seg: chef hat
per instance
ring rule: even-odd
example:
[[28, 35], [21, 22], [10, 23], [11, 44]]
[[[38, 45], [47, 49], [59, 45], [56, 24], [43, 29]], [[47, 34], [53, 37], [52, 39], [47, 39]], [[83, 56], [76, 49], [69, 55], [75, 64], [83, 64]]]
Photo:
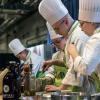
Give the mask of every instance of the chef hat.
[[13, 40], [9, 43], [9, 47], [14, 54], [15, 56], [24, 50], [25, 50], [25, 48], [22, 44], [19, 39], [15, 39]]
[[90, 22], [94, 22], [99, 23], [100, 21], [100, 0], [79, 0], [79, 20]]
[[47, 21], [46, 24], [46, 25], [50, 35], [50, 37], [52, 40], [58, 38], [62, 37], [62, 35], [56, 34], [56, 33], [52, 27]]
[[47, 21], [52, 25], [61, 19], [67, 14], [68, 14], [68, 10], [67, 9], [61, 1], [62, 0], [42, 0], [39, 5], [39, 9], [38, 7], [39, 11], [39, 13], [43, 16], [46, 21]]

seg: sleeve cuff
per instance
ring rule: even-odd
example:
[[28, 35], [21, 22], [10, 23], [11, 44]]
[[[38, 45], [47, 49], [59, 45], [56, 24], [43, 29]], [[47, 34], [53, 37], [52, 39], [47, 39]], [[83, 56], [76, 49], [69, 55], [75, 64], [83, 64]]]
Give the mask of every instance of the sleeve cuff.
[[77, 73], [78, 71], [78, 67], [82, 58], [79, 56], [77, 56], [74, 61], [74, 69]]
[[69, 71], [69, 72], [66, 73], [66, 75], [62, 81], [62, 84], [66, 85], [77, 86], [81, 86], [82, 84], [81, 76], [76, 79], [75, 74]]

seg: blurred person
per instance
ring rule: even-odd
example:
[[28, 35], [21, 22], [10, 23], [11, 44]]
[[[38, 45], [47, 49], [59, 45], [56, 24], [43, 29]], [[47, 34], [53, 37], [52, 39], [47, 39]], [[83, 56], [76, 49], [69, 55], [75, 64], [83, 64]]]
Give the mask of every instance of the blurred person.
[[[22, 66], [25, 66], [26, 66], [26, 69], [24, 69], [24, 67], [22, 68], [27, 72], [30, 71], [31, 72], [31, 76], [32, 74], [38, 81], [39, 79], [38, 83], [40, 80], [40, 83], [37, 84], [40, 84], [42, 80], [44, 82], [46, 83], [46, 81], [51, 84], [55, 83], [54, 82], [54, 77], [55, 79], [54, 74], [54, 69], [52, 67], [45, 72], [42, 72], [42, 67], [43, 61], [44, 61], [42, 57], [38, 55], [31, 50], [28, 49], [23, 46], [19, 39], [15, 38], [17, 39], [13, 39], [9, 44], [9, 47], [16, 57], [20, 59], [22, 64], [24, 65]], [[27, 63], [28, 64], [32, 66], [29, 66], [32, 68], [27, 69]], [[29, 70], [30, 69], [32, 70]], [[41, 87], [42, 89], [42, 86]]]
[[[58, 51], [54, 53], [53, 52], [52, 59], [50, 60], [44, 61], [43, 66], [50, 66], [51, 67], [52, 66], [53, 67], [55, 71], [54, 70], [55, 74], [55, 80], [56, 78], [55, 82], [55, 85], [47, 85], [45, 89], [47, 90], [45, 91], [55, 91], [59, 89], [56, 89], [60, 87], [56, 87], [60, 85], [62, 80], [64, 77], [67, 70], [65, 65], [64, 62], [64, 49], [66, 41], [66, 40], [62, 35], [56, 34], [51, 25], [47, 22], [46, 24], [49, 32], [50, 38], [52, 42], [52, 44], [56, 49], [57, 47]], [[62, 72], [63, 76], [60, 76]]]

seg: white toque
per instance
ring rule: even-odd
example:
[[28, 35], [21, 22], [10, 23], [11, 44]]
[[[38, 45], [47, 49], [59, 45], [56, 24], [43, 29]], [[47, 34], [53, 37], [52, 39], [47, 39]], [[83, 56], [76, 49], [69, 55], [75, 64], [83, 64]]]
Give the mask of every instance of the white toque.
[[42, 0], [39, 5], [38, 10], [39, 8], [39, 13], [43, 16], [41, 17], [45, 17], [43, 18], [47, 21], [52, 25], [61, 19], [67, 14], [68, 14], [68, 10], [67, 9], [61, 1], [62, 0]]
[[62, 37], [62, 35], [56, 34], [56, 33], [52, 27], [47, 21], [46, 24], [46, 25], [50, 35], [50, 37], [52, 40], [58, 38]]
[[21, 52], [26, 49], [22, 44], [19, 39], [15, 39], [13, 40], [9, 43], [9, 47], [14, 54], [15, 56]]
[[100, 23], [100, 0], [79, 0], [79, 20], [90, 22]]

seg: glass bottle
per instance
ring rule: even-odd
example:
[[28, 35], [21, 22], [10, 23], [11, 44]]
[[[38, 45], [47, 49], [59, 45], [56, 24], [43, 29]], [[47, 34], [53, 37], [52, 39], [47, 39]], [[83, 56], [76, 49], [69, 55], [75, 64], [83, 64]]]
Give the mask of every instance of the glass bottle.
[[29, 64], [24, 64], [24, 70], [23, 68], [24, 72], [24, 76], [25, 74], [24, 79], [24, 96], [30, 96], [30, 85], [29, 87], [30, 81], [30, 69]]

